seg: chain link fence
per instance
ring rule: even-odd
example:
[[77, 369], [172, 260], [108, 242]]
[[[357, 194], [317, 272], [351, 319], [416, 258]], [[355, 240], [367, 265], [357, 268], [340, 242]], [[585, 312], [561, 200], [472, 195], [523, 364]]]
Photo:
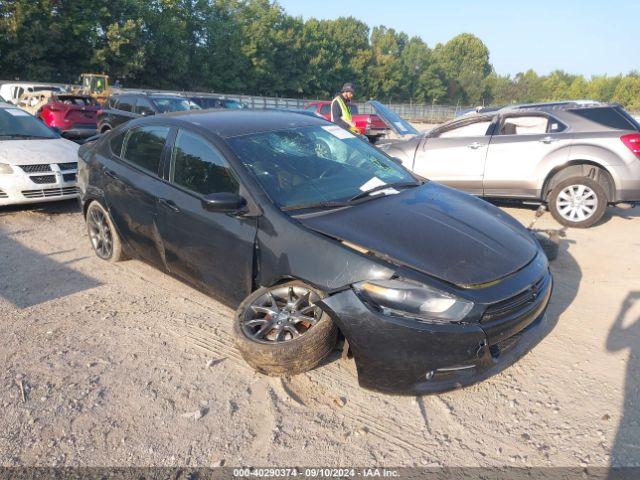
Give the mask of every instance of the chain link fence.
[[[117, 88], [111, 87], [114, 93], [154, 92], [187, 95], [214, 95], [239, 101], [254, 109], [276, 108], [283, 109], [304, 109], [307, 104], [319, 99], [274, 97], [231, 94], [221, 94], [216, 92], [163, 90], [138, 88]], [[467, 110], [467, 107], [446, 105], [402, 103], [386, 103], [388, 107], [403, 118], [412, 122], [439, 123], [452, 119], [459, 113]], [[81, 87], [79, 85], [59, 84], [53, 83], [0, 80], [0, 85], [4, 83], [17, 83], [26, 84], [33, 83], [50, 85], [68, 89]], [[375, 113], [371, 105], [367, 102], [354, 102], [360, 113], [368, 114]]]

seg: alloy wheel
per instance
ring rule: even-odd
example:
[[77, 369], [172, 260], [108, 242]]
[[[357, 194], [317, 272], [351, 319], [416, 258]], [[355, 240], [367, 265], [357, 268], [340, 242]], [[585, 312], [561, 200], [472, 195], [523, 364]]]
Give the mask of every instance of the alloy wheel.
[[91, 242], [96, 254], [103, 259], [108, 259], [112, 256], [113, 250], [113, 239], [111, 230], [105, 214], [100, 208], [94, 207], [89, 210], [87, 220]]
[[581, 222], [586, 220], [593, 216], [598, 206], [598, 198], [596, 193], [590, 187], [580, 184], [567, 186], [560, 192], [556, 200], [556, 206], [559, 213], [563, 218], [571, 222]]
[[286, 286], [269, 290], [263, 295], [259, 297], [247, 307], [241, 320], [241, 328], [248, 338], [261, 343], [286, 342], [300, 337], [316, 325], [320, 319], [323, 311], [314, 304], [321, 299], [317, 293], [302, 286]]

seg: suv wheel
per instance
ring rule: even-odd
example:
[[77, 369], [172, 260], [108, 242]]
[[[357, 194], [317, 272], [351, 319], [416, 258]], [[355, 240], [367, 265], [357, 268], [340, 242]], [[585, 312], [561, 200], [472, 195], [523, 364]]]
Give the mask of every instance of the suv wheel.
[[120, 238], [106, 209], [97, 201], [92, 201], [87, 210], [86, 217], [86, 222], [89, 235], [93, 249], [97, 256], [102, 259], [111, 262], [117, 262], [125, 258], [122, 249], [122, 244]]
[[316, 367], [333, 349], [337, 340], [338, 330], [330, 316], [314, 304], [322, 298], [322, 293], [298, 281], [294, 281], [268, 288], [260, 288], [244, 300], [237, 311], [234, 324], [234, 332], [235, 342], [244, 359], [258, 372], [273, 376], [287, 376], [306, 372]]
[[608, 201], [606, 194], [602, 186], [592, 179], [585, 177], [573, 177], [560, 182], [549, 195], [548, 205], [553, 217], [564, 226], [578, 228], [588, 228], [601, 219], [604, 214]]

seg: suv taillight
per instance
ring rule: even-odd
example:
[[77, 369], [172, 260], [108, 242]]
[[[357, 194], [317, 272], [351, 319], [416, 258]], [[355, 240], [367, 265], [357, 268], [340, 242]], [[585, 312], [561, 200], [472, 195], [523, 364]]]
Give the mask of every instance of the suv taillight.
[[621, 136], [620, 139], [634, 154], [636, 157], [640, 158], [640, 133], [634, 133]]

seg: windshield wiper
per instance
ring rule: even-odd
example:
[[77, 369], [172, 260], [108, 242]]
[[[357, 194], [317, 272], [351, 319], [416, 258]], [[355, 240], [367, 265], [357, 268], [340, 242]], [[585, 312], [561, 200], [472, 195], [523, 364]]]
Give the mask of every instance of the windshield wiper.
[[396, 182], [398, 183], [382, 184], [362, 192], [349, 199], [349, 202], [353, 202], [369, 196], [373, 193], [384, 190], [388, 189], [401, 188], [405, 188], [417, 186], [422, 184], [418, 182]]
[[310, 203], [287, 206], [281, 208], [282, 211], [288, 211], [308, 209], [322, 209], [337, 208], [347, 206], [351, 203], [348, 201], [326, 201], [324, 202], [314, 202]]
[[[287, 211], [309, 209], [324, 209], [337, 208], [356, 205], [368, 200], [368, 197], [374, 192], [391, 188], [405, 188], [419, 186], [423, 184], [420, 182], [399, 182], [381, 185], [380, 185], [366, 191], [362, 192], [347, 200], [341, 201], [330, 201], [316, 202], [286, 206], [281, 208], [282, 211]], [[370, 198], [378, 198], [377, 196]]]

